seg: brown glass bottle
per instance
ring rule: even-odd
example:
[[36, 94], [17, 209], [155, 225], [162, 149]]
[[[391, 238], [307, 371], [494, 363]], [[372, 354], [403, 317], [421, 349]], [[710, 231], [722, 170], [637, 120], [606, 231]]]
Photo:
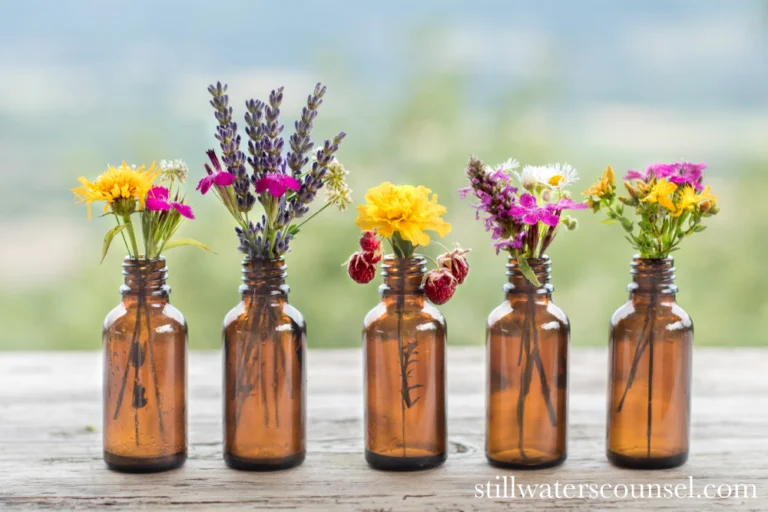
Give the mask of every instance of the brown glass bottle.
[[693, 327], [690, 317], [675, 301], [677, 289], [674, 283], [673, 259], [646, 259], [635, 257], [632, 266], [633, 281], [628, 287], [630, 300], [612, 315], [610, 332], [607, 455], [612, 463], [623, 467], [649, 469], [676, 467], [683, 464], [688, 458], [690, 423], [690, 397]]
[[447, 454], [445, 376], [446, 323], [438, 310], [426, 301], [422, 283], [425, 272], [425, 259], [419, 256], [399, 259], [387, 255], [383, 263], [384, 284], [380, 286], [382, 301], [366, 315], [363, 328], [365, 419], [365, 459], [371, 467], [387, 470], [414, 470], [431, 468], [445, 462]]
[[230, 468], [259, 471], [285, 469], [301, 464], [306, 455], [305, 398], [305, 386], [306, 326], [301, 313], [288, 303], [289, 287], [285, 284], [286, 266], [282, 258], [275, 260], [244, 260], [243, 265], [243, 283], [240, 287], [242, 301], [225, 317], [223, 333], [224, 369], [224, 459]]
[[537, 287], [529, 282], [521, 272], [516, 259], [510, 259], [507, 268], [508, 283], [503, 286], [507, 299], [488, 316], [486, 344], [488, 370], [487, 381], [486, 455], [490, 463], [496, 466], [522, 469], [551, 467], [562, 463], [567, 455], [568, 352], [570, 325], [564, 312], [552, 302], [553, 287], [550, 283], [550, 262], [547, 256], [527, 260], [541, 285]]
[[123, 264], [125, 283], [120, 290], [124, 300], [106, 316], [102, 334], [104, 373], [103, 387], [104, 459], [110, 469], [129, 472], [151, 472], [169, 470], [183, 465], [187, 457], [186, 406], [187, 325], [182, 314], [169, 303], [170, 288], [166, 284], [167, 267], [164, 258], [149, 260], [126, 259]]

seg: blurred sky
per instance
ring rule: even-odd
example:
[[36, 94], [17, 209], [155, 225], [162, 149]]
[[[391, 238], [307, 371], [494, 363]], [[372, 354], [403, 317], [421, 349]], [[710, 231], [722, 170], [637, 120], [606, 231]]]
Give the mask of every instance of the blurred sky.
[[[276, 85], [286, 85], [285, 120], [288, 133], [306, 95], [319, 79], [330, 87], [316, 132], [325, 137], [342, 128], [350, 133], [342, 152], [363, 168], [354, 170], [353, 184], [358, 192], [385, 179], [420, 181], [415, 169], [432, 167], [431, 186], [452, 195], [468, 152], [489, 152], [501, 161], [526, 139], [530, 147], [554, 148], [582, 170], [579, 160], [595, 167], [582, 174], [591, 181], [608, 161], [618, 161], [620, 168], [682, 158], [708, 161], [714, 180], [740, 180], [747, 163], [768, 160], [768, 5], [765, 1], [649, 0], [641, 2], [589, 1], [450, 1], [440, 0], [365, 2], [327, 0], [323, 2], [279, 1], [66, 1], [0, 2], [0, 171], [5, 199], [0, 203], [0, 282], [9, 298], [23, 285], [55, 286], [64, 273], [84, 270], [74, 262], [100, 250], [101, 225], [87, 224], [82, 209], [73, 207], [70, 189], [79, 175], [96, 176], [107, 163], [183, 157], [198, 176], [206, 147], [213, 147], [213, 119], [204, 87], [218, 79], [228, 81], [236, 110], [249, 97], [265, 97]], [[489, 122], [496, 112], [505, 112], [513, 139], [490, 146]], [[425, 104], [443, 97], [445, 117], [432, 113]], [[414, 119], [421, 120], [412, 136], [397, 138]], [[222, 229], [229, 232], [224, 213], [213, 209]], [[453, 176], [441, 189], [440, 167]], [[621, 290], [627, 278], [623, 273], [613, 286]], [[447, 130], [446, 115], [458, 127]], [[234, 241], [219, 252], [234, 252]], [[472, 212], [463, 211], [468, 226]]]

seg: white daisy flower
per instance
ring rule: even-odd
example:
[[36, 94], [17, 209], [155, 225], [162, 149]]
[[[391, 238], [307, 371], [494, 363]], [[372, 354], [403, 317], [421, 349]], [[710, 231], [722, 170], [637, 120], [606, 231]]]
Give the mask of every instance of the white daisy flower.
[[551, 189], [561, 190], [573, 184], [579, 180], [578, 172], [570, 165], [566, 163], [562, 164], [558, 163], [542, 166], [525, 166], [522, 171], [516, 173], [521, 185], [529, 191], [539, 186]]

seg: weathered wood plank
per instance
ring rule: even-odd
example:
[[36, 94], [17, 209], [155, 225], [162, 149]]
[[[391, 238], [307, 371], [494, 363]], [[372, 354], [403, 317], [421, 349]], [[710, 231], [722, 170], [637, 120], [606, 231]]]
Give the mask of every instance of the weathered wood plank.
[[[313, 351], [309, 353], [308, 458], [300, 468], [276, 473], [250, 473], [227, 470], [221, 458], [221, 365], [218, 353], [192, 353], [189, 366], [190, 459], [183, 469], [149, 476], [119, 474], [106, 470], [101, 459], [100, 406], [100, 359], [97, 353], [8, 353], [0, 355], [0, 507], [10, 508], [119, 509], [153, 508], [226, 509], [375, 510], [458, 510], [511, 509], [576, 510], [621, 508], [674, 510], [734, 507], [750, 510], [768, 510], [768, 350], [699, 349], [694, 358], [693, 438], [691, 460], [681, 468], [663, 471], [629, 471], [612, 468], [604, 457], [606, 354], [604, 350], [574, 350], [571, 361], [569, 459], [561, 468], [523, 472], [502, 471], [486, 464], [483, 451], [484, 407], [484, 352], [480, 347], [450, 348], [448, 365], [450, 458], [443, 467], [422, 473], [394, 474], [369, 470], [362, 457], [362, 369], [360, 351]], [[475, 484], [497, 481], [496, 477], [515, 476], [517, 484], [594, 484], [667, 483], [688, 485], [688, 476], [694, 477], [695, 492], [701, 492], [706, 484], [755, 484], [758, 498], [702, 499], [475, 499]]]

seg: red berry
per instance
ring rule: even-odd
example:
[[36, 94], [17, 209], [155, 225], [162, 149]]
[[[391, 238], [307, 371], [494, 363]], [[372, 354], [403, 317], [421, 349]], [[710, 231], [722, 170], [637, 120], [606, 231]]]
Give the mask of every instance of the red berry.
[[380, 247], [380, 241], [377, 239], [375, 230], [364, 231], [359, 243], [361, 248], [364, 252], [376, 252]]
[[428, 299], [435, 304], [440, 305], [446, 303], [455, 293], [458, 282], [451, 272], [444, 268], [440, 268], [427, 273], [424, 286], [425, 292]]
[[457, 280], [458, 284], [462, 284], [465, 280], [469, 272], [470, 267], [466, 258], [464, 255], [470, 251], [469, 249], [465, 250], [460, 248], [461, 247], [457, 244], [455, 249], [449, 253], [446, 253], [438, 257], [437, 261], [441, 268], [447, 269]]
[[376, 274], [376, 267], [366, 261], [364, 254], [360, 252], [355, 252], [350, 258], [348, 262], [348, 272], [351, 278], [357, 283], [364, 284], [373, 280]]
[[381, 261], [383, 253], [380, 248], [375, 251], [371, 252], [363, 252], [363, 257], [368, 264], [372, 265], [376, 265]]

